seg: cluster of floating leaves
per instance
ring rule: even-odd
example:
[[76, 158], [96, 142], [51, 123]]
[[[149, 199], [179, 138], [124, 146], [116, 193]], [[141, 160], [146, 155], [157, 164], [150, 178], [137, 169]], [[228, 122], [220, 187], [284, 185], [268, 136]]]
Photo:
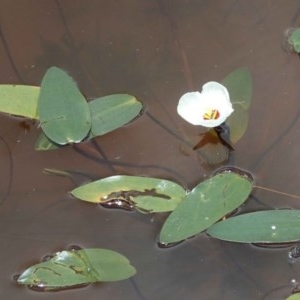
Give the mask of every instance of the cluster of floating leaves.
[[261, 211], [234, 216], [230, 214], [235, 211], [248, 199], [253, 187], [253, 177], [249, 172], [233, 167], [223, 167], [215, 172], [213, 176], [195, 186], [192, 190], [188, 192], [176, 183], [162, 179], [120, 175], [104, 178], [78, 187], [71, 191], [72, 195], [81, 200], [102, 205], [108, 208], [119, 208], [127, 210], [137, 210], [143, 213], [171, 212], [164, 224], [159, 235], [159, 244], [164, 247], [176, 244], [205, 231], [210, 236], [221, 240], [244, 243], [252, 243], [270, 246], [300, 241], [300, 210], [294, 210], [286, 209]]
[[[211, 237], [226, 241], [270, 245], [295, 242], [300, 240], [300, 210], [272, 210], [249, 213], [234, 216], [234, 212], [248, 199], [253, 187], [253, 178], [249, 172], [235, 168], [226, 167], [218, 170], [211, 177], [195, 186], [191, 191], [187, 191], [177, 183], [164, 179], [119, 175], [101, 179], [76, 188], [70, 192], [75, 197], [81, 200], [98, 204], [107, 208], [119, 208], [129, 211], [136, 210], [143, 213], [171, 212], [164, 224], [159, 235], [159, 245], [163, 247], [173, 246], [202, 232], [206, 232]], [[43, 131], [36, 143], [36, 149], [41, 150], [55, 149], [65, 144], [76, 143], [107, 133], [129, 122], [139, 115], [143, 106], [135, 97], [125, 94], [110, 95], [87, 102], [71, 77], [60, 69], [53, 67], [46, 72], [40, 87], [7, 85], [0, 85], [1, 104], [0, 111], [38, 120]], [[51, 291], [85, 286], [91, 283], [126, 279], [135, 274], [135, 269], [125, 257], [114, 251], [103, 249], [84, 249], [74, 248], [55, 253], [42, 262], [32, 266], [16, 277], [17, 282], [36, 290]], [[231, 135], [230, 142], [234, 143], [239, 140], [246, 130], [248, 121], [248, 110], [252, 95], [252, 82], [250, 73], [245, 67], [231, 73], [221, 82], [228, 89], [232, 99], [234, 108], [238, 113], [233, 114], [228, 120]], [[290, 259], [298, 259], [300, 250], [296, 246], [289, 251]], [[298, 31], [290, 36], [290, 43], [297, 47]], [[294, 294], [289, 300], [299, 299]]]
[[129, 122], [138, 116], [142, 110], [142, 104], [134, 96], [126, 94], [116, 94], [97, 98], [88, 102], [71, 77], [64, 71], [56, 67], [52, 67], [47, 70], [44, 76], [40, 87], [20, 85], [0, 85], [0, 111], [24, 117], [38, 120], [43, 131], [36, 141], [36, 150], [47, 150], [56, 149], [65, 144], [76, 143], [102, 135], [114, 130]]
[[19, 284], [26, 285], [31, 289], [38, 291], [55, 291], [73, 288], [84, 287], [92, 283], [123, 280], [133, 276], [136, 272], [135, 268], [131, 265], [127, 258], [120, 254], [111, 250], [95, 248], [87, 249], [83, 249], [76, 247], [58, 252], [53, 255], [45, 257], [43, 261], [28, 268], [21, 274], [13, 277]]
[[[39, 121], [42, 132], [36, 143], [36, 150], [49, 150], [56, 149], [63, 145], [75, 143], [98, 136], [103, 135], [120, 127], [131, 121], [140, 115], [143, 106], [135, 97], [127, 94], [116, 94], [98, 98], [88, 102], [70, 76], [62, 70], [56, 67], [50, 67], [44, 76], [40, 87], [21, 85], [0, 85], [0, 111], [11, 114]], [[20, 275], [15, 276], [15, 280], [20, 284], [27, 285], [32, 289], [38, 291], [50, 291], [81, 287], [97, 282], [122, 280], [130, 277], [136, 273], [134, 268], [125, 257], [114, 251], [103, 249], [82, 249], [74, 248], [62, 251], [51, 256], [47, 256], [41, 263], [31, 266]], [[142, 195], [150, 194], [160, 197], [165, 195], [156, 195], [154, 191], [150, 191]], [[129, 195], [125, 195], [123, 201], [127, 201]], [[137, 195], [132, 190], [130, 196]]]

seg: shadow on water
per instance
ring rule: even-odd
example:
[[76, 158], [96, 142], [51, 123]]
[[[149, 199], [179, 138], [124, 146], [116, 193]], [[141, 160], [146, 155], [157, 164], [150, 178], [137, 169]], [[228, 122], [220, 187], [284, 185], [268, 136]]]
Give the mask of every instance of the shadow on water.
[[[123, 92], [135, 95], [145, 106], [144, 115], [126, 126], [92, 141], [47, 152], [34, 152], [34, 144], [39, 132], [37, 125], [20, 124], [20, 119], [0, 114], [1, 185], [0, 196], [1, 252], [0, 299], [40, 299], [41, 294], [18, 286], [10, 279], [43, 256], [66, 248], [71, 244], [116, 250], [128, 257], [137, 270], [137, 275], [131, 279], [113, 283], [95, 284], [82, 289], [55, 292], [56, 299], [153, 299], [283, 299], [299, 285], [299, 260], [289, 256], [298, 254], [298, 248], [264, 249], [249, 245], [220, 242], [202, 234], [169, 249], [160, 249], [156, 244], [159, 231], [167, 215], [110, 210], [78, 201], [67, 195], [73, 187], [87, 181], [116, 174], [124, 174], [156, 177], [174, 180], [188, 189], [214, 172], [217, 166], [227, 164], [229, 152], [212, 142], [206, 151], [193, 150], [206, 130], [189, 125], [177, 115], [176, 108], [179, 97], [190, 90], [199, 89], [206, 81], [221, 81], [229, 72], [246, 65], [252, 72], [254, 83], [253, 101], [250, 110], [250, 121], [246, 134], [234, 147], [234, 164], [254, 174], [257, 184], [300, 196], [299, 184], [300, 176], [297, 166], [299, 155], [300, 71], [299, 58], [281, 47], [285, 29], [300, 25], [300, 7], [298, 1], [291, 0], [288, 5], [282, 1], [216, 1], [169, 0], [116, 2], [82, 1], [27, 2], [5, 1], [1, 4], [0, 21], [0, 54], [2, 65], [0, 75], [0, 83], [39, 84], [46, 68], [55, 65], [70, 72], [88, 99], [104, 95]], [[265, 208], [300, 207], [298, 200], [256, 188], [242, 209], [246, 212]], [[73, 181], [43, 174], [45, 167], [73, 171]], [[44, 293], [43, 298], [52, 299], [54, 294]]]

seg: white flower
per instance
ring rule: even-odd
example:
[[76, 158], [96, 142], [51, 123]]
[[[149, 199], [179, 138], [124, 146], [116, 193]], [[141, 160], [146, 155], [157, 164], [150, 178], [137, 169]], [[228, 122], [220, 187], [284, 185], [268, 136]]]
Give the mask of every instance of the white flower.
[[180, 98], [177, 109], [178, 114], [184, 119], [190, 123], [194, 125], [200, 125], [206, 127], [215, 127], [221, 125], [230, 115], [234, 111], [231, 104], [229, 94], [226, 88], [222, 85], [216, 82], [211, 82], [204, 84], [202, 88], [202, 92], [190, 92], [185, 94]]

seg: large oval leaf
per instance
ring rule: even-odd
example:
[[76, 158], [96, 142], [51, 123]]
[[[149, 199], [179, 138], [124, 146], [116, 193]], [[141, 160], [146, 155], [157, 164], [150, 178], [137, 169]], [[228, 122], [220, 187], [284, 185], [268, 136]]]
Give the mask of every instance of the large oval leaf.
[[38, 113], [42, 128], [47, 137], [58, 144], [77, 143], [83, 140], [87, 135], [91, 127], [91, 118], [89, 106], [86, 100], [77, 87], [75, 83], [70, 76], [60, 69], [52, 66], [46, 73], [42, 81], [40, 95], [38, 101]]
[[166, 180], [153, 178], [119, 175], [105, 178], [79, 187], [71, 191], [71, 194], [75, 197], [85, 201], [96, 203], [103, 203], [108, 202], [113, 199], [117, 199], [134, 203], [135, 207], [142, 212], [159, 212], [172, 211], [184, 197], [186, 193], [184, 189], [179, 185], [173, 182]]
[[38, 99], [40, 91], [40, 88], [35, 86], [17, 85], [11, 85], [5, 84], [0, 86], [0, 111], [11, 114], [25, 117], [34, 119], [38, 119], [37, 111], [37, 107]]
[[269, 211], [265, 211], [255, 212], [237, 216], [215, 224], [207, 230], [207, 233], [213, 237], [223, 240], [244, 243], [280, 243], [291, 242], [300, 240], [300, 210], [273, 210]]
[[178, 242], [193, 236], [206, 229], [224, 216], [238, 207], [246, 200], [252, 189], [252, 183], [245, 177], [232, 172], [218, 174], [196, 186], [182, 201], [170, 215], [165, 222], [159, 236], [159, 242], [165, 244]]
[[135, 268], [131, 265], [127, 258], [117, 252], [105, 249], [91, 248], [93, 249], [86, 249], [57, 252], [51, 259], [32, 266], [25, 270], [19, 277], [17, 282], [20, 284], [29, 285], [46, 290], [52, 290], [59, 289], [86, 284], [98, 282], [114, 281], [126, 279], [134, 275], [136, 272]]
[[230, 99], [233, 105], [234, 111], [229, 117], [226, 122], [230, 129], [230, 138], [232, 143], [236, 143], [245, 133], [248, 125], [248, 110], [250, 106], [252, 98], [252, 77], [250, 71], [246, 68], [241, 68], [232, 72], [222, 80], [222, 84], [227, 88], [230, 96]]
[[97, 136], [102, 135], [114, 130], [124, 125], [129, 122], [139, 114], [142, 108], [142, 104], [133, 96], [126, 94], [116, 94], [98, 98], [91, 101], [89, 103], [92, 119], [91, 136]]

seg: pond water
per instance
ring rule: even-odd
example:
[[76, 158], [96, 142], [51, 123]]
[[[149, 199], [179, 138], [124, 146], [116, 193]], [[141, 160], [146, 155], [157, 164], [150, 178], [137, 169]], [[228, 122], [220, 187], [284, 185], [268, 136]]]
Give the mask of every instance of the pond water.
[[[174, 180], [189, 189], [212, 173], [217, 166], [207, 164], [202, 156], [183, 142], [195, 143], [204, 129], [190, 125], [177, 115], [176, 108], [181, 95], [191, 90], [199, 89], [206, 81], [220, 81], [230, 72], [241, 67], [248, 67], [254, 77], [253, 101], [249, 111], [250, 120], [246, 134], [234, 147], [234, 164], [253, 173], [257, 185], [299, 195], [300, 121], [300, 61], [297, 55], [285, 50], [284, 33], [288, 28], [300, 25], [300, 1], [258, 0], [218, 0], [94, 1], [72, 0], [58, 1], [1, 1], [0, 16], [0, 83], [39, 85], [42, 77], [48, 67], [55, 65], [69, 72], [88, 99], [115, 93], [129, 93], [134, 95], [145, 105], [145, 113], [138, 120], [113, 132], [79, 146], [84, 156], [71, 146], [56, 151], [38, 152], [33, 148], [40, 131], [36, 123], [0, 114], [0, 151], [1, 155], [0, 184], [0, 232], [1, 246], [0, 299], [131, 299], [284, 299], [300, 281], [300, 262], [291, 262], [288, 258], [288, 249], [261, 249], [250, 245], [221, 242], [202, 234], [173, 248], [161, 249], [157, 246], [158, 234], [167, 214], [144, 215], [140, 213], [106, 209], [73, 199], [68, 192], [76, 186], [67, 178], [43, 174], [44, 167], [75, 171], [82, 174], [75, 177], [77, 184], [82, 184], [92, 178], [101, 178], [115, 174], [143, 175]], [[17, 285], [12, 278], [31, 264], [36, 263], [44, 256], [66, 248], [73, 244], [88, 248], [97, 247], [118, 251], [128, 257], [137, 270], [137, 274], [131, 279], [113, 283], [95, 284], [85, 288], [54, 293], [39, 293]], [[255, 188], [243, 211], [270, 208], [300, 208], [300, 200]], [[210, 161], [217, 162], [219, 150], [214, 146], [209, 150]]]

